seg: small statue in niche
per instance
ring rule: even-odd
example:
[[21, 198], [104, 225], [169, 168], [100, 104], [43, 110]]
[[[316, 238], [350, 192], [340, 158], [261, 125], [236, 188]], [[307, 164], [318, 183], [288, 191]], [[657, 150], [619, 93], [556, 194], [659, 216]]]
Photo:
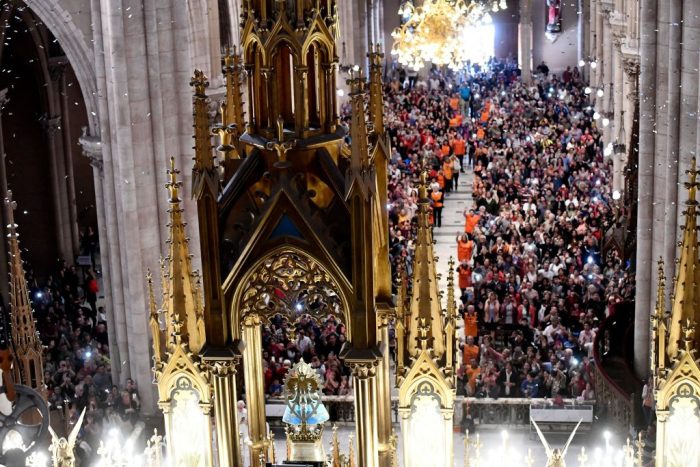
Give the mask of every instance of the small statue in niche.
[[547, 12], [547, 16], [546, 33], [560, 33], [562, 30], [561, 14], [562, 4], [561, 0], [546, 0]]

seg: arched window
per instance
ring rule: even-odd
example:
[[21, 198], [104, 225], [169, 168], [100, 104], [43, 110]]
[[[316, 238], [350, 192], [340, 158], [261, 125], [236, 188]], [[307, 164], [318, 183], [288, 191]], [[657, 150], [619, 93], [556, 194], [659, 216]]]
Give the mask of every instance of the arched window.
[[320, 118], [319, 87], [319, 61], [318, 50], [316, 44], [314, 44], [309, 47], [306, 59], [308, 70], [307, 80], [308, 106], [309, 126], [313, 128], [319, 128], [321, 123]]

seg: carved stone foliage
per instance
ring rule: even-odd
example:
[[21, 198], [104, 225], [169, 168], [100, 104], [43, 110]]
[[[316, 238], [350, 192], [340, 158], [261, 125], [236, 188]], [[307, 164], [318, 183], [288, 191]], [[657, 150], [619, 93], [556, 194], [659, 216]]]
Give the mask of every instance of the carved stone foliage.
[[309, 317], [319, 322], [323, 321], [331, 314], [341, 317], [346, 322], [342, 301], [337, 292], [338, 285], [329, 273], [316, 261], [302, 253], [289, 250], [274, 255], [263, 261], [253, 273], [245, 286], [241, 306], [241, 315], [244, 320], [247, 316], [256, 315], [266, 320], [276, 315], [283, 315], [294, 323], [303, 317]]

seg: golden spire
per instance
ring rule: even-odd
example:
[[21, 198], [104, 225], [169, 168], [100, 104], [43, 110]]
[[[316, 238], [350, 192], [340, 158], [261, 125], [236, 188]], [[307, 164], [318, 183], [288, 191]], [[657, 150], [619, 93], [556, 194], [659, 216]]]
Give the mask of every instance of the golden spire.
[[11, 335], [14, 349], [15, 373], [15, 382], [24, 384], [34, 388], [44, 388], [43, 371], [43, 348], [37, 330], [26, 281], [24, 268], [18, 241], [17, 226], [14, 221], [14, 210], [17, 204], [12, 199], [12, 192], [8, 191], [5, 201], [8, 232], [8, 247], [10, 258], [9, 266], [10, 284], [10, 299]]
[[358, 177], [368, 168], [369, 162], [369, 150], [367, 128], [365, 113], [366, 82], [361, 69], [357, 70], [352, 69], [350, 73], [350, 78], [346, 81], [350, 87], [351, 109], [351, 123], [350, 127], [351, 139], [351, 170], [352, 174]]
[[208, 79], [201, 70], [195, 70], [190, 82], [190, 86], [194, 87], [193, 104], [194, 129], [195, 151], [195, 167], [202, 169], [208, 169], [213, 167], [213, 159], [211, 151], [206, 89], [209, 85]]
[[[689, 175], [689, 180], [685, 185], [688, 190], [688, 200], [686, 201], [685, 222], [683, 229], [683, 237], [680, 247], [680, 256], [674, 289], [670, 323], [670, 329], [667, 350], [668, 358], [675, 358], [679, 349], [679, 342], [682, 332], [681, 326], [689, 319], [700, 323], [700, 264], [697, 228], [697, 205], [696, 194], [699, 183], [697, 179], [696, 161], [694, 157], [691, 161], [691, 169], [685, 172]], [[696, 348], [700, 348], [696, 339]]]
[[[245, 129], [241, 87], [241, 69], [240, 58], [234, 45], [233, 49], [226, 49], [223, 60], [223, 66], [222, 70], [224, 74], [226, 90], [225, 99], [220, 105], [221, 122], [213, 127], [212, 133], [219, 136], [220, 144], [216, 149], [222, 153], [225, 160], [240, 159], [240, 150], [239, 139]], [[195, 113], [195, 122], [197, 118]]]
[[196, 353], [202, 348], [205, 339], [204, 326], [201, 303], [196, 288], [196, 277], [192, 270], [188, 242], [182, 217], [181, 200], [179, 194], [181, 183], [176, 176], [180, 173], [175, 167], [174, 158], [170, 157], [169, 182], [166, 186], [169, 192], [169, 252], [165, 260], [165, 266], [167, 270], [164, 280], [167, 284], [168, 295], [163, 308], [169, 318], [167, 330], [173, 334], [168, 336], [168, 349], [177, 344], [173, 337], [178, 334], [182, 341], [188, 343], [190, 350]]
[[450, 376], [454, 369], [455, 320], [456, 310], [456, 306], [454, 280], [454, 260], [451, 255], [448, 262], [447, 295], [447, 300], [445, 314], [445, 331], [446, 353], [445, 374]]
[[652, 317], [652, 324], [650, 361], [652, 374], [665, 368], [666, 326], [665, 287], [664, 261], [659, 257], [658, 264], [657, 295], [654, 315]]
[[423, 171], [419, 187], [419, 195], [417, 216], [418, 220], [418, 228], [414, 256], [413, 279], [412, 295], [410, 305], [410, 323], [407, 347], [410, 354], [415, 355], [419, 343], [420, 333], [420, 321], [424, 320], [429, 328], [429, 339], [432, 338], [433, 357], [441, 358], [445, 352], [445, 340], [438, 289], [438, 284], [433, 247], [432, 231], [429, 221], [430, 202], [427, 193], [427, 174]]
[[374, 126], [374, 131], [380, 135], [384, 133], [383, 110], [383, 93], [382, 70], [382, 62], [384, 55], [381, 51], [380, 44], [377, 43], [371, 52], [367, 54], [370, 65], [369, 69], [370, 81], [370, 120]]

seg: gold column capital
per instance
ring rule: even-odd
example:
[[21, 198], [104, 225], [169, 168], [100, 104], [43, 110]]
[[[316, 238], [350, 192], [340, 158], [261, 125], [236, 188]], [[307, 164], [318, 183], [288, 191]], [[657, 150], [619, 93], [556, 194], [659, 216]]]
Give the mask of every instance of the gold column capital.
[[245, 315], [242, 317], [242, 326], [245, 327], [250, 327], [259, 326], [262, 324], [262, 320], [260, 316], [260, 315], [254, 313], [250, 313]]
[[376, 377], [376, 369], [380, 360], [375, 359], [373, 360], [349, 360], [346, 358], [346, 362], [350, 368], [353, 376], [359, 380], [364, 380]]

